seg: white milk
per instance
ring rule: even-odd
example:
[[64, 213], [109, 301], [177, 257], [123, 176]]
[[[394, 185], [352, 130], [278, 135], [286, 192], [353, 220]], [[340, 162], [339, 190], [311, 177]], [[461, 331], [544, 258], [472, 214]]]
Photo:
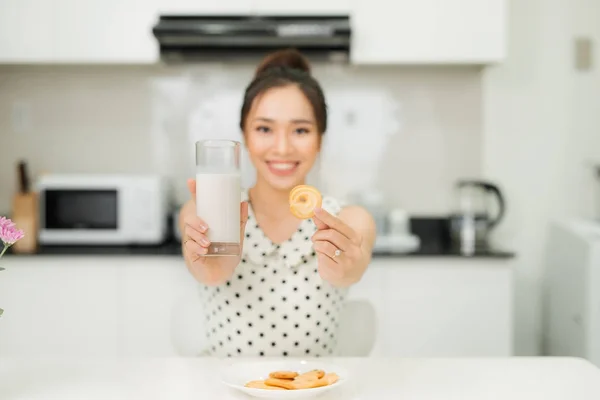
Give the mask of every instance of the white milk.
[[197, 215], [206, 222], [209, 228], [207, 234], [211, 244], [208, 255], [239, 255], [240, 231], [241, 173], [196, 173], [196, 207]]

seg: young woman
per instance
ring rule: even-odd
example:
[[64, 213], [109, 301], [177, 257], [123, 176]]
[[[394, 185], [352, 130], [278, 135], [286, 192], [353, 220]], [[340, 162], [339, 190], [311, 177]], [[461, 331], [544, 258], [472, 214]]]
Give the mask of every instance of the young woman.
[[205, 306], [206, 334], [208, 342], [207, 354], [218, 356], [312, 356], [330, 355], [334, 351], [340, 312], [343, 305], [347, 288], [360, 280], [369, 263], [375, 235], [375, 225], [371, 216], [362, 207], [344, 206], [334, 199], [324, 195], [322, 205], [311, 219], [299, 220], [290, 211], [288, 197], [292, 188], [304, 182], [320, 151], [322, 137], [327, 127], [327, 112], [325, 99], [319, 83], [311, 76], [309, 64], [301, 54], [293, 50], [282, 50], [266, 57], [258, 67], [254, 78], [245, 91], [240, 124], [250, 158], [257, 171], [256, 185], [242, 193], [240, 231], [243, 244], [241, 257], [206, 257], [210, 227], [196, 214], [194, 200], [196, 185], [194, 180], [189, 180], [188, 185], [192, 198], [181, 210], [179, 220], [183, 234], [182, 249], [189, 272], [203, 285], [200, 291]]

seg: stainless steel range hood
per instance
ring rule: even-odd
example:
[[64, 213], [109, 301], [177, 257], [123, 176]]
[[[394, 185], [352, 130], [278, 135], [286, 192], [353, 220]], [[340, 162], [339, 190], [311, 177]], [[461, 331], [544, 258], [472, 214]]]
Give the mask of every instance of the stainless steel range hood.
[[159, 45], [161, 59], [167, 63], [209, 61], [242, 60], [257, 60], [269, 52], [283, 48], [296, 48], [312, 60], [319, 60], [349, 62], [351, 31], [349, 16], [225, 16], [203, 15], [193, 16], [163, 15], [152, 29]]

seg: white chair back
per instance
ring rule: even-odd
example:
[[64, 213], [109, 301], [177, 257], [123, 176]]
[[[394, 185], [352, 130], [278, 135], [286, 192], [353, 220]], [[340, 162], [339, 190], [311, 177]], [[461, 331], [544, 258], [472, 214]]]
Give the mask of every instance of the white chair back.
[[369, 356], [374, 346], [377, 333], [377, 317], [375, 309], [369, 301], [361, 299], [359, 300], [348, 300], [342, 312], [340, 319], [340, 326], [338, 332], [338, 342], [336, 350], [336, 355], [340, 357], [365, 357]]

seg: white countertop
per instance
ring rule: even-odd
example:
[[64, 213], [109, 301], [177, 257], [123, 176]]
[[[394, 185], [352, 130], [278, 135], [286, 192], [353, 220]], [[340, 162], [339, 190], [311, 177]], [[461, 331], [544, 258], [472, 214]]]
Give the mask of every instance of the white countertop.
[[[569, 358], [439, 359], [414, 359], [340, 358], [324, 360], [345, 367], [351, 374], [347, 384], [318, 398], [324, 400], [342, 399], [347, 400], [384, 399], [421, 400], [561, 400], [600, 399], [600, 369], [581, 359]], [[53, 359], [5, 358], [0, 361], [0, 398], [6, 400], [97, 400], [212, 399], [251, 399], [223, 385], [220, 381], [220, 366], [236, 360], [220, 360], [208, 358], [122, 359]]]

